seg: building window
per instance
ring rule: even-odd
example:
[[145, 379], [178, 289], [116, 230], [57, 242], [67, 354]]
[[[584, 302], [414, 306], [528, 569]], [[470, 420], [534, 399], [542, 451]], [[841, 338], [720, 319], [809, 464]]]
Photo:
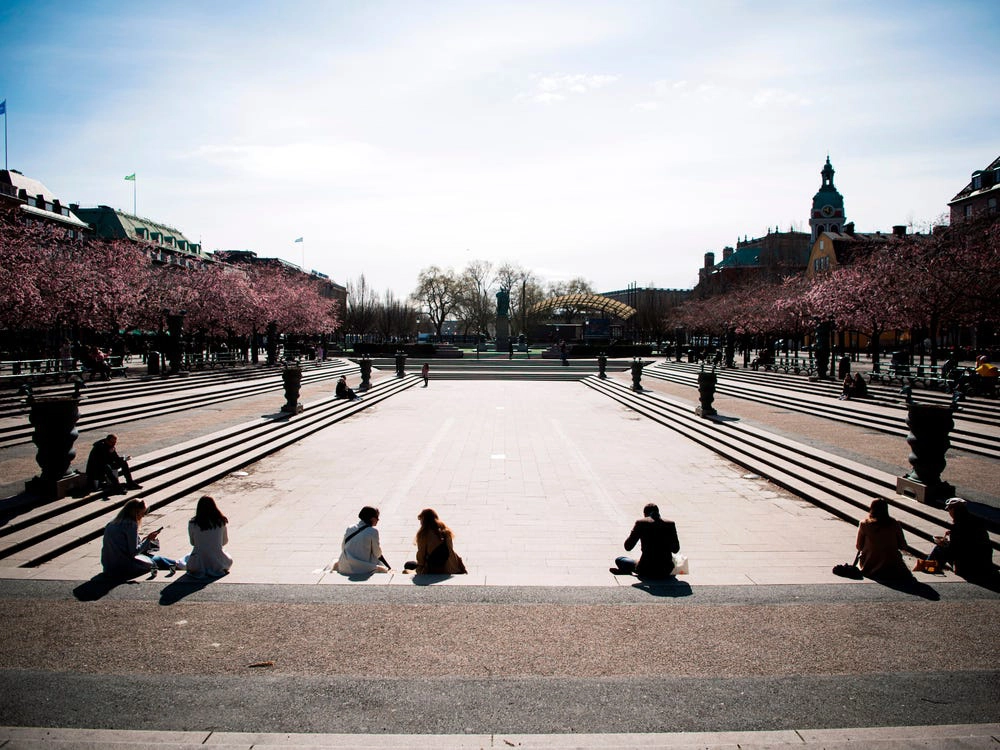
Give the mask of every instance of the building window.
[[823, 250], [824, 248], [824, 240], [821, 238], [819, 242], [819, 246], [820, 250]]
[[995, 215], [997, 212], [997, 198], [993, 197], [988, 199], [987, 206], [987, 210], [990, 215]]
[[972, 178], [972, 187], [974, 190], [978, 190], [982, 188], [982, 174], [975, 174]]
[[973, 214], [973, 208], [971, 204], [964, 205], [964, 218], [971, 218]]

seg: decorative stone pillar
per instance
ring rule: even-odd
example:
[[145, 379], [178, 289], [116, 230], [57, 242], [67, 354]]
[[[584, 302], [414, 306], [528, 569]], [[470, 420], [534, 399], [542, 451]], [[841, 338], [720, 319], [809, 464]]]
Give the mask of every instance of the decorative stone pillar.
[[77, 453], [73, 447], [78, 435], [76, 426], [79, 415], [79, 399], [71, 396], [54, 396], [50, 397], [31, 398], [29, 420], [34, 427], [32, 440], [37, 447], [36, 459], [42, 474], [26, 483], [26, 491], [47, 499], [64, 497], [69, 491], [85, 482], [85, 476], [69, 469]]
[[817, 325], [815, 346], [817, 378], [822, 379], [827, 379], [829, 370], [830, 358], [830, 346], [831, 324], [827, 321], [822, 321]]
[[371, 381], [372, 363], [370, 357], [366, 354], [364, 354], [360, 362], [361, 382], [359, 388], [360, 391], [364, 392], [370, 389], [371, 385]]
[[183, 351], [183, 324], [186, 311], [180, 311], [179, 313], [167, 315], [167, 327], [169, 335], [167, 356], [170, 374], [177, 374], [182, 369]]
[[272, 366], [277, 363], [278, 353], [278, 343], [277, 324], [273, 321], [267, 324], [266, 341], [266, 345], [267, 365]]
[[712, 407], [717, 384], [717, 376], [715, 372], [707, 372], [703, 371], [698, 374], [698, 385], [700, 406], [696, 407], [695, 412], [698, 416], [707, 417], [716, 415], [717, 411]]
[[302, 371], [300, 367], [297, 363], [289, 363], [283, 368], [282, 375], [286, 403], [281, 407], [281, 411], [286, 413], [293, 414], [301, 413], [304, 409], [303, 405], [298, 401], [301, 385]]
[[847, 354], [841, 355], [838, 365], [838, 379], [842, 381], [851, 373], [851, 363], [850, 358]]
[[910, 472], [897, 480], [897, 493], [913, 497], [919, 502], [929, 504], [938, 504], [955, 494], [955, 488], [940, 478], [946, 464], [945, 454], [950, 445], [949, 433], [954, 426], [953, 414], [948, 406], [913, 402], [908, 405], [908, 414], [906, 422], [910, 432], [906, 439], [911, 451], [908, 459], [912, 468]]
[[405, 363], [408, 355], [402, 351], [397, 351], [395, 355], [395, 359], [396, 377], [402, 378], [405, 374]]
[[601, 352], [598, 357], [598, 363], [599, 373], [598, 377], [602, 379], [606, 379], [607, 377], [606, 373], [607, 357], [605, 353]]
[[633, 384], [632, 386], [632, 390], [640, 393], [643, 389], [641, 385], [641, 380], [644, 363], [636, 357], [631, 364], [631, 372]]
[[730, 368], [735, 368], [735, 357], [736, 339], [735, 328], [728, 328], [725, 335], [724, 352], [724, 357], [725, 367]]

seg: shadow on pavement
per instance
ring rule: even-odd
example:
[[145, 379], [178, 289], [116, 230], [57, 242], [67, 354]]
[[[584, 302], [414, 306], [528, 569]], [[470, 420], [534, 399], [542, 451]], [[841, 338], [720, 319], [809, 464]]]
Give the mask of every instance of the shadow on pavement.
[[632, 587], [644, 591], [652, 596], [676, 598], [690, 596], [693, 592], [692, 588], [688, 582], [674, 579], [656, 580], [645, 580], [632, 584]]
[[168, 606], [176, 603], [185, 597], [203, 589], [210, 584], [220, 579], [219, 578], [209, 577], [196, 577], [186, 574], [180, 578], [164, 587], [161, 592], [159, 603], [163, 606]]
[[73, 589], [74, 596], [80, 601], [95, 601], [102, 598], [115, 588], [121, 585], [138, 585], [134, 579], [113, 578], [101, 572], [88, 581], [81, 584]]
[[940, 594], [931, 586], [914, 578], [898, 580], [871, 578], [877, 583], [891, 589], [933, 601], [940, 601]]
[[415, 574], [412, 576], [412, 580], [415, 585], [422, 586], [427, 586], [446, 581], [453, 577], [451, 574], [425, 574]]

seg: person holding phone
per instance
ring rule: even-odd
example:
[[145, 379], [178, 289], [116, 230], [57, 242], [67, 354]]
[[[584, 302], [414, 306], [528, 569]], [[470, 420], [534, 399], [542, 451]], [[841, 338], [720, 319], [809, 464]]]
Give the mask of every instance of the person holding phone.
[[104, 573], [111, 577], [129, 579], [147, 573], [156, 574], [157, 569], [176, 571], [178, 564], [175, 560], [154, 553], [159, 549], [158, 534], [162, 531], [162, 527], [148, 534], [140, 540], [139, 535], [139, 525], [146, 512], [146, 506], [143, 500], [135, 498], [129, 500], [124, 504], [115, 518], [105, 527], [102, 546], [101, 560]]
[[[126, 490], [142, 489], [141, 485], [134, 481], [128, 463], [130, 456], [123, 457], [118, 454], [116, 448], [118, 440], [117, 435], [110, 434], [95, 442], [89, 455], [86, 467], [87, 478], [93, 488], [104, 486], [108, 494], [125, 494]], [[117, 474], [120, 469], [126, 481], [123, 488]]]

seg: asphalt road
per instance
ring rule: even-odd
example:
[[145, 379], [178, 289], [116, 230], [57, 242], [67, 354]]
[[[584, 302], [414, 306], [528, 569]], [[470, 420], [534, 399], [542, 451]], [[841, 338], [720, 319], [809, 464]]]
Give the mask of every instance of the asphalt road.
[[159, 580], [104, 589], [97, 583], [3, 581], [0, 590], [5, 636], [0, 647], [0, 725], [122, 729], [434, 734], [710, 731], [999, 722], [1000, 714], [1000, 595], [978, 586], [955, 582], [904, 592], [869, 583], [833, 586], [667, 587], [600, 589], [336, 586], [191, 586]]

